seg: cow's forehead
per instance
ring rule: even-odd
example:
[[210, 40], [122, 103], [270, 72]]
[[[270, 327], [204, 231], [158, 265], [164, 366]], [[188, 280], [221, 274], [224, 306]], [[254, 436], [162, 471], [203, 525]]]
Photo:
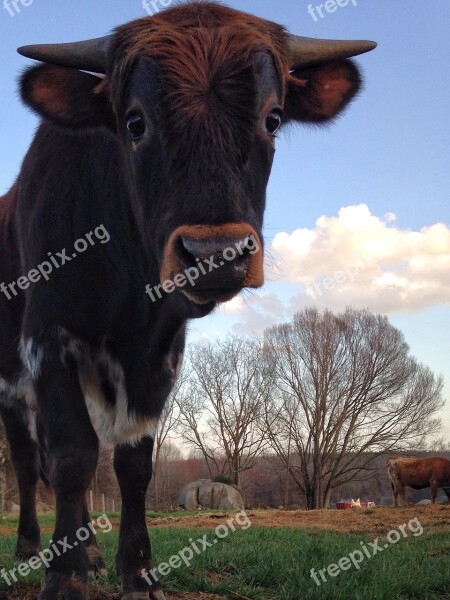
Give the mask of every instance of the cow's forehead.
[[126, 72], [128, 66], [144, 56], [159, 62], [169, 71], [172, 77], [182, 79], [184, 74], [192, 75], [194, 66], [197, 80], [202, 75], [206, 80], [209, 73], [213, 73], [227, 64], [229, 78], [234, 77], [233, 69], [243, 68], [254, 61], [261, 52], [271, 54], [276, 68], [281, 78], [287, 77], [290, 56], [287, 33], [281, 26], [225, 7], [203, 3], [194, 3], [167, 10], [154, 16], [136, 20], [117, 28], [111, 46], [110, 69], [114, 69], [114, 75]]
[[213, 31], [227, 26], [233, 29], [246, 27], [261, 35], [272, 38], [281, 45], [285, 44], [286, 32], [282, 26], [264, 19], [223, 6], [203, 2], [199, 3], [195, 2], [174, 7], [158, 13], [151, 17], [146, 17], [132, 21], [117, 28], [116, 32], [127, 38], [140, 36], [145, 37], [150, 29], [156, 30], [177, 31], [187, 32], [196, 29], [206, 29]]

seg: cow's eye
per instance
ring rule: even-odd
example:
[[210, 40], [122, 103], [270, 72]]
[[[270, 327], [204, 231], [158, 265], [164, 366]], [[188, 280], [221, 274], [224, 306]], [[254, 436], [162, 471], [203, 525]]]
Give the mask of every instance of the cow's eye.
[[270, 136], [274, 136], [280, 128], [282, 123], [282, 116], [281, 111], [272, 111], [268, 116], [266, 120], [266, 127], [267, 131]]
[[133, 140], [137, 140], [143, 136], [146, 130], [145, 122], [142, 116], [137, 112], [135, 111], [130, 113], [127, 117], [127, 128]]

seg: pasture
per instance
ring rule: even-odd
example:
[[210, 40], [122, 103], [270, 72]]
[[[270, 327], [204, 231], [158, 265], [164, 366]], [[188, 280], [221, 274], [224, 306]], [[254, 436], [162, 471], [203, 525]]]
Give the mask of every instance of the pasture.
[[[422, 507], [378, 508], [372, 510], [324, 511], [267, 511], [251, 510], [246, 513], [252, 525], [245, 529], [238, 527], [216, 543], [215, 530], [219, 524], [225, 527], [232, 514], [220, 512], [147, 514], [147, 525], [151, 531], [154, 548], [154, 564], [158, 566], [202, 538], [212, 545], [194, 557], [187, 567], [184, 563], [161, 579], [169, 600], [380, 600], [411, 599], [434, 600], [450, 599], [450, 506], [435, 505]], [[98, 534], [97, 538], [109, 569], [109, 576], [90, 587], [93, 600], [114, 600], [118, 598], [119, 581], [114, 572], [114, 553], [117, 546], [119, 517], [110, 513], [111, 532]], [[363, 543], [367, 549], [378, 538], [379, 551], [373, 556], [332, 577], [326, 574], [327, 581], [317, 587], [310, 575], [312, 567], [318, 571], [362, 548]], [[0, 600], [34, 600], [37, 596], [42, 576], [41, 568], [9, 588], [2, 578]], [[8, 571], [19, 565], [14, 560], [16, 517], [6, 517], [0, 525], [0, 566]], [[414, 528], [415, 535], [408, 528], [396, 543], [388, 543], [385, 535], [412, 521], [421, 525], [421, 530]], [[44, 515], [39, 518], [43, 529], [44, 548], [48, 545], [54, 523], [53, 515]]]

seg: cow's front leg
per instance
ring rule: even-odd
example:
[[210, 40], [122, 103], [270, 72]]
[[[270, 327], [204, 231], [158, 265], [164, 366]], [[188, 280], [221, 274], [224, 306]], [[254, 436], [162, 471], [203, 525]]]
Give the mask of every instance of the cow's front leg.
[[26, 408], [24, 402], [16, 398], [10, 398], [7, 403], [0, 403], [0, 413], [4, 424], [19, 488], [20, 502], [20, 510], [16, 556], [23, 558], [29, 558], [38, 554], [40, 547], [40, 531], [36, 511], [36, 490], [39, 477], [39, 465], [38, 446], [31, 434], [34, 425], [32, 421], [34, 418]]
[[98, 440], [90, 420], [79, 383], [77, 368], [74, 361], [64, 361], [58, 346], [47, 344], [32, 349], [35, 363], [30, 365], [34, 371], [35, 387], [37, 394], [38, 408], [48, 441], [49, 464], [48, 475], [56, 495], [56, 525], [52, 543], [48, 553], [48, 563], [46, 571], [44, 587], [38, 600], [87, 600], [89, 596], [87, 587], [88, 571], [88, 558], [85, 545], [77, 538], [81, 528], [88, 524], [83, 522], [86, 489], [94, 474], [98, 456]]
[[398, 495], [399, 493], [393, 483], [391, 483], [391, 485], [393, 493], [394, 500], [393, 507], [398, 507]]
[[[151, 547], [145, 519], [145, 499], [147, 490], [152, 474], [152, 462], [153, 438], [145, 437], [134, 445], [125, 444], [115, 447], [114, 465], [122, 496], [122, 508], [120, 529], [119, 546], [116, 562], [118, 572], [122, 580], [122, 600], [149, 600], [149, 585], [143, 575], [150, 572], [152, 568]], [[151, 588], [152, 597], [156, 600], [164, 600], [164, 595], [157, 580]]]
[[434, 504], [435, 504], [436, 499], [438, 491], [439, 485], [438, 486], [438, 481], [434, 479], [431, 479], [430, 481], [431, 493], [431, 503]]

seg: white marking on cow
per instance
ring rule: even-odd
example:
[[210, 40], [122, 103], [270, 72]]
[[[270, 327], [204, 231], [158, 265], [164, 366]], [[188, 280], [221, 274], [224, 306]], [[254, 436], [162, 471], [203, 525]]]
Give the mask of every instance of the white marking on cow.
[[17, 411], [21, 416], [27, 426], [29, 432], [32, 439], [37, 443], [38, 439], [36, 421], [36, 411], [30, 406], [33, 397], [35, 398], [34, 392], [29, 374], [25, 374], [17, 383], [11, 383], [0, 376], [0, 402], [7, 408]]
[[[127, 443], [135, 443], [146, 436], [155, 437], [158, 419], [138, 417], [128, 411], [128, 400], [124, 382], [123, 370], [119, 364], [115, 362], [108, 356], [111, 367], [118, 377], [118, 381], [115, 382], [116, 394], [114, 406], [107, 402], [104, 396], [95, 366], [93, 370], [85, 371], [80, 373], [80, 382], [84, 395], [91, 422], [100, 439], [106, 443], [112, 445]], [[102, 364], [105, 365], [106, 353], [102, 357]]]
[[36, 410], [36, 398], [30, 374], [25, 369], [17, 381], [9, 381], [0, 376], [0, 399], [3, 405], [13, 408], [18, 406], [18, 401], [24, 399], [28, 408], [32, 410]]
[[16, 390], [17, 386], [13, 384], [12, 384], [5, 379], [0, 376], [0, 393], [2, 393], [6, 395], [7, 396], [11, 396], [9, 395], [15, 396], [17, 395]]
[[388, 462], [388, 474], [396, 492], [402, 491], [403, 487], [397, 469], [397, 460], [390, 462]]
[[44, 349], [31, 338], [25, 340], [22, 335], [20, 342], [20, 354], [23, 362], [34, 380], [40, 375], [44, 354]]
[[28, 425], [28, 429], [31, 437], [36, 443], [38, 443], [37, 424], [37, 415], [35, 411], [31, 410], [28, 409], [25, 414], [26, 415], [25, 417]]
[[[63, 356], [70, 354], [77, 360], [78, 366], [80, 383], [91, 422], [99, 438], [105, 443], [111, 445], [126, 444], [132, 444], [147, 436], [155, 438], [158, 422], [158, 418], [148, 417], [141, 417], [129, 412], [129, 406], [122, 366], [110, 356], [106, 349], [102, 349], [95, 354], [85, 345], [78, 340], [71, 338], [63, 350]], [[101, 384], [107, 374], [107, 381], [115, 391], [115, 403], [112, 404], [106, 399]]]
[[[132, 444], [147, 436], [155, 438], [159, 419], [152, 417], [141, 417], [129, 412], [129, 408], [124, 376], [122, 366], [103, 348], [94, 354], [87, 344], [71, 335], [66, 331], [60, 328], [59, 337], [62, 346], [60, 357], [63, 365], [70, 355], [77, 363], [80, 383], [91, 422], [99, 438], [108, 445]], [[25, 409], [37, 411], [37, 402], [32, 380], [40, 375], [45, 351], [31, 338], [21, 340], [20, 347], [21, 357], [26, 369], [17, 383], [11, 383], [0, 377], [0, 392], [4, 392], [3, 402], [17, 402], [17, 398], [23, 399]], [[115, 391], [115, 404], [108, 402], [103, 393], [101, 382], [100, 369], [103, 377], [107, 373], [107, 381]], [[183, 361], [180, 360], [177, 367], [177, 375]], [[35, 426], [32, 435], [36, 435]]]

